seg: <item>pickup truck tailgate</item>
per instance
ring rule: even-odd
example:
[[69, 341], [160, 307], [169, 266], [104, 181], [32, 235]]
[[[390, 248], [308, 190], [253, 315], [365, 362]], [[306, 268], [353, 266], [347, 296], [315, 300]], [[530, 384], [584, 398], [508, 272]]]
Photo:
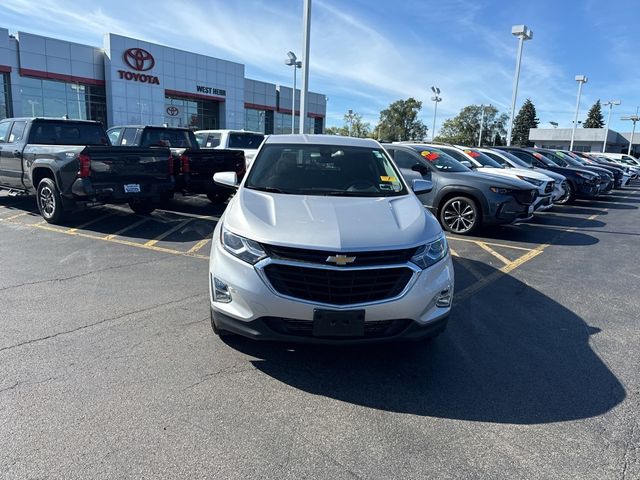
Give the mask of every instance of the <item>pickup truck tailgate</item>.
[[168, 180], [171, 175], [169, 163], [170, 159], [170, 152], [168, 148], [122, 147], [88, 147], [82, 152], [90, 157], [91, 180], [95, 183], [142, 183], [160, 180]]
[[190, 173], [192, 180], [203, 179], [212, 180], [213, 173], [228, 171], [233, 171], [241, 174], [245, 168], [245, 161], [243, 151], [229, 150], [201, 149], [186, 149], [183, 153], [188, 159]]

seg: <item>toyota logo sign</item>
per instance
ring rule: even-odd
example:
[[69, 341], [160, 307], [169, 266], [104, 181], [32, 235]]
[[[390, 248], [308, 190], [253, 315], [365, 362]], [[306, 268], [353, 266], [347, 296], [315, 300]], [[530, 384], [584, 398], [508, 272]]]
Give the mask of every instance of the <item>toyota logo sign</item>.
[[166, 108], [166, 110], [167, 114], [171, 116], [177, 116], [179, 113], [179, 109], [176, 107], [174, 106], [170, 106]]
[[153, 68], [155, 64], [155, 60], [151, 53], [141, 48], [130, 48], [125, 51], [123, 57], [126, 64], [131, 68], [138, 71], [147, 71]]

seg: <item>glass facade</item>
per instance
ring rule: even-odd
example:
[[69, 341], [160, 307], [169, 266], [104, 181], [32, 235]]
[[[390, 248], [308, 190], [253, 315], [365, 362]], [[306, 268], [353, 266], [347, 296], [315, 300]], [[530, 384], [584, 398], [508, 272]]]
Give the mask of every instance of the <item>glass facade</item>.
[[[291, 114], [276, 112], [274, 122], [274, 129], [273, 133], [278, 134], [291, 134]], [[307, 117], [305, 124], [305, 132], [317, 134], [323, 133], [322, 126], [322, 118], [318, 119]], [[298, 133], [300, 117], [296, 115], [295, 122], [295, 128], [297, 134]]]
[[9, 82], [9, 73], [0, 73], [0, 120], [11, 116], [11, 104]]
[[251, 109], [247, 108], [245, 111], [245, 129], [250, 131], [259, 132], [266, 134], [274, 134], [274, 112], [270, 110], [265, 110]]
[[85, 119], [98, 121], [107, 126], [106, 109], [106, 98], [104, 86], [98, 86], [52, 80], [46, 80], [27, 77], [21, 77], [19, 90], [22, 104], [22, 116], [31, 117], [39, 116], [54, 117], [62, 117], [66, 115], [72, 119]]
[[167, 95], [165, 98], [165, 123], [170, 126], [183, 127], [191, 127], [195, 129], [216, 129], [220, 128], [220, 110], [218, 102], [183, 98]]

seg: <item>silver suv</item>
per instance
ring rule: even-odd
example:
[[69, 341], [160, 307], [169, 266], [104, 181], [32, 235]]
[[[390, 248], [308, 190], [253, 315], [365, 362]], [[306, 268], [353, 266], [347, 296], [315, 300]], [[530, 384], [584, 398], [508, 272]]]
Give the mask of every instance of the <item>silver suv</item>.
[[419, 339], [435, 336], [445, 328], [451, 306], [454, 284], [454, 273], [447, 241], [437, 221], [422, 205], [415, 194], [431, 190], [431, 182], [421, 179], [412, 181], [411, 189], [380, 144], [372, 140], [320, 135], [269, 136], [263, 144], [242, 183], [238, 186], [235, 172], [225, 172], [214, 175], [215, 182], [238, 189], [213, 233], [209, 277], [212, 328], [218, 335], [233, 333], [259, 340], [280, 340], [322, 343], [355, 343], [401, 339]]

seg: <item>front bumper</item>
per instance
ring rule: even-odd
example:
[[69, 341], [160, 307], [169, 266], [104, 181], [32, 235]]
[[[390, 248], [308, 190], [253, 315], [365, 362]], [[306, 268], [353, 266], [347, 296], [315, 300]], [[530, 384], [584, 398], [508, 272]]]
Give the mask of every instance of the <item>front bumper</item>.
[[[219, 328], [259, 340], [283, 340], [301, 342], [346, 344], [422, 338], [432, 335], [443, 329], [452, 306], [438, 308], [436, 301], [441, 292], [448, 289], [453, 296], [454, 273], [451, 255], [425, 270], [416, 270], [404, 291], [396, 298], [355, 305], [330, 305], [284, 296], [275, 291], [265, 276], [259, 273], [264, 262], [270, 263], [269, 258], [254, 266], [242, 261], [225, 251], [218, 240], [219, 236], [214, 231], [214, 242], [211, 253], [209, 282], [210, 304], [213, 318]], [[316, 309], [344, 311], [365, 310], [365, 327], [390, 321], [390, 329], [372, 336], [350, 337], [317, 337], [301, 334], [299, 329], [293, 332], [285, 327], [287, 322], [303, 326], [312, 324]], [[212, 276], [226, 284], [232, 300], [228, 303], [214, 301], [211, 289]], [[350, 267], [334, 267], [339, 270]], [[396, 331], [399, 325], [403, 327]]]
[[553, 199], [551, 193], [543, 196], [538, 196], [534, 204], [534, 211], [544, 211], [549, 209], [553, 207]]
[[601, 184], [597, 183], [592, 183], [582, 182], [576, 184], [576, 194], [577, 196], [590, 198], [598, 195], [601, 191]]

